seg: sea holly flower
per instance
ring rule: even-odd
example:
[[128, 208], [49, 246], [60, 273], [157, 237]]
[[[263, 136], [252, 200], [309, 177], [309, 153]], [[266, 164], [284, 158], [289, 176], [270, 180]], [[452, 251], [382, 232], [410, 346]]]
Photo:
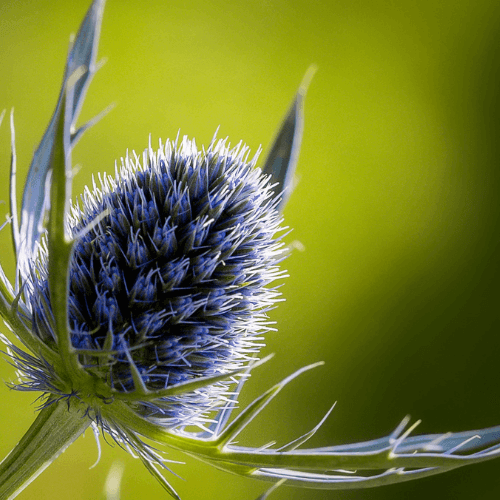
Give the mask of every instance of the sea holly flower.
[[13, 284], [0, 272], [0, 312], [11, 333], [20, 341], [14, 345], [4, 336], [11, 362], [19, 371], [18, 390], [42, 392], [40, 410], [34, 424], [0, 466], [0, 498], [13, 498], [88, 427], [107, 433], [123, 447], [139, 458], [173, 497], [180, 498], [160, 471], [169, 465], [157, 448], [172, 447], [227, 471], [280, 484], [310, 488], [339, 489], [370, 487], [410, 480], [497, 457], [500, 453], [500, 427], [454, 434], [410, 436], [417, 424], [409, 425], [407, 418], [389, 436], [368, 442], [308, 449], [302, 447], [325, 421], [291, 443], [253, 448], [234, 444], [239, 435], [287, 383], [316, 364], [291, 374], [233, 417], [240, 391], [255, 366], [264, 335], [270, 328], [266, 314], [279, 298], [277, 279], [285, 277], [278, 265], [287, 253], [281, 239], [284, 233], [281, 213], [291, 191], [291, 181], [297, 160], [303, 129], [302, 105], [310, 73], [306, 76], [261, 168], [243, 145], [231, 148], [227, 142], [215, 139], [205, 149], [186, 138], [162, 142], [154, 149], [150, 143], [142, 155], [127, 155], [113, 176], [105, 176], [74, 203], [70, 203], [72, 175], [71, 150], [84, 131], [97, 120], [74, 129], [88, 86], [96, 70], [96, 57], [104, 0], [94, 0], [69, 53], [62, 88], [54, 115], [33, 157], [23, 195], [20, 221], [15, 197], [16, 161], [13, 121], [11, 114], [12, 134], [10, 224], [17, 260], [16, 277]]

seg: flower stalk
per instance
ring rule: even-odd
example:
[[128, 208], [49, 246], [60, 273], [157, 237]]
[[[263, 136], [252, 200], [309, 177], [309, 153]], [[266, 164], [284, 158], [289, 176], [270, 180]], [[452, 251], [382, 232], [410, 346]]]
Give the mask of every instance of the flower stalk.
[[90, 425], [91, 421], [82, 411], [81, 405], [74, 397], [68, 400], [49, 401], [49, 404], [40, 410], [36, 419], [20, 441], [4, 460], [0, 463], [0, 498], [8, 500], [14, 498], [20, 493], [79, 437]]

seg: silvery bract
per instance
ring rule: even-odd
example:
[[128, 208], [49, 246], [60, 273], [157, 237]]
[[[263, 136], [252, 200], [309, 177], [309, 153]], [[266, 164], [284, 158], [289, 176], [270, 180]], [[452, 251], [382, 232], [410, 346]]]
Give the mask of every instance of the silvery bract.
[[62, 88], [54, 115], [32, 160], [23, 195], [20, 221], [17, 216], [15, 139], [12, 115], [11, 204], [10, 224], [17, 257], [16, 281], [11, 285], [2, 269], [0, 277], [0, 313], [22, 348], [2, 337], [9, 349], [11, 363], [19, 370], [18, 390], [43, 392], [43, 402], [36, 421], [0, 466], [0, 498], [13, 498], [89, 426], [108, 433], [122, 446], [138, 457], [174, 498], [179, 497], [160, 472], [168, 462], [142, 439], [184, 451], [223, 470], [282, 484], [324, 489], [343, 489], [379, 486], [429, 475], [500, 456], [500, 428], [444, 435], [410, 436], [407, 419], [389, 436], [364, 443], [308, 449], [302, 447], [323, 422], [298, 439], [281, 447], [250, 448], [233, 444], [237, 436], [289, 381], [315, 364], [293, 374], [232, 417], [238, 395], [256, 362], [264, 333], [270, 328], [266, 313], [279, 296], [276, 280], [285, 277], [278, 264], [286, 256], [281, 213], [290, 193], [302, 135], [302, 106], [311, 71], [305, 77], [261, 169], [243, 145], [233, 147], [215, 138], [207, 148], [198, 149], [194, 141], [184, 138], [148, 146], [142, 155], [127, 156], [112, 176], [105, 176], [71, 205], [71, 149], [94, 120], [79, 129], [74, 128], [88, 86], [96, 70], [96, 55], [104, 1], [94, 0], [69, 53]]

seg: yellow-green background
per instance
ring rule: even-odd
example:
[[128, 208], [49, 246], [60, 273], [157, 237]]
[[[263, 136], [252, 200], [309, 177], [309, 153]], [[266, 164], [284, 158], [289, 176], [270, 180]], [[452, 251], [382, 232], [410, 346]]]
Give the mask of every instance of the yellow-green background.
[[[463, 1], [301, 0], [210, 1], [108, 0], [99, 54], [110, 59], [93, 81], [82, 117], [88, 118], [114, 101], [118, 107], [84, 137], [74, 152], [74, 163], [82, 166], [74, 187], [77, 194], [95, 171], [113, 170], [114, 160], [130, 149], [143, 150], [151, 133], [154, 141], [181, 133], [196, 137], [199, 145], [208, 143], [216, 127], [235, 144], [242, 138], [254, 151], [262, 144], [265, 151], [309, 63], [320, 66], [307, 97], [305, 132], [298, 170], [300, 181], [285, 211], [287, 225], [295, 229], [288, 239], [301, 241], [306, 251], [295, 251], [285, 265], [291, 275], [282, 290], [286, 299], [272, 315], [280, 331], [268, 336], [265, 353], [276, 352], [274, 360], [256, 371], [243, 396], [244, 402], [300, 366], [323, 359], [327, 364], [293, 383], [241, 440], [254, 444], [291, 439], [312, 427], [335, 400], [338, 406], [312, 444], [323, 445], [373, 438], [389, 433], [407, 413], [424, 420], [420, 432], [456, 431], [500, 424], [499, 384], [500, 238], [500, 139], [500, 3], [496, 0]], [[0, 109], [15, 106], [19, 169], [22, 177], [52, 112], [59, 89], [69, 33], [76, 30], [90, 1], [0, 0]], [[89, 471], [97, 455], [93, 437], [88, 432], [18, 498], [26, 500], [98, 499], [110, 464], [117, 458], [125, 463], [122, 500], [166, 498], [163, 492], [138, 461], [104, 444], [101, 464]], [[416, 482], [383, 488], [348, 492], [322, 492], [281, 488], [272, 499], [497, 499], [500, 492], [500, 460]], [[254, 500], [266, 484], [224, 474], [187, 457], [187, 464], [172, 466], [186, 481], [170, 476], [184, 500]], [[33, 395], [14, 392], [0, 384], [0, 457], [10, 450], [34, 419]], [[0, 131], [1, 172], [0, 199], [7, 200], [9, 133], [5, 120]], [[1, 233], [2, 263], [11, 271], [13, 262], [8, 229]], [[0, 378], [11, 380], [14, 371], [2, 361]]]

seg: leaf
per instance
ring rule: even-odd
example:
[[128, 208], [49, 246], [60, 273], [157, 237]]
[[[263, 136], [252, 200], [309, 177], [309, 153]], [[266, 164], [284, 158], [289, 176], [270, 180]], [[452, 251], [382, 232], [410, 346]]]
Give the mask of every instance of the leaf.
[[269, 152], [264, 164], [263, 169], [264, 174], [272, 175], [272, 183], [276, 184], [275, 191], [276, 194], [281, 194], [281, 199], [278, 205], [278, 209], [282, 211], [291, 194], [293, 177], [297, 164], [302, 139], [304, 122], [303, 109], [304, 101], [307, 89], [316, 69], [314, 65], [307, 70], [290, 108], [283, 121]]
[[85, 97], [88, 86], [96, 70], [95, 62], [105, 0], [94, 0], [85, 17], [68, 55], [63, 82], [56, 108], [45, 133], [33, 157], [28, 174], [22, 198], [21, 221], [19, 232], [19, 239], [16, 250], [18, 257], [18, 270], [23, 278], [27, 276], [29, 271], [29, 262], [36, 250], [39, 239], [43, 229], [43, 219], [49, 204], [47, 184], [50, 169], [51, 155], [56, 138], [57, 120], [66, 90], [68, 80], [79, 67], [87, 68], [85, 74], [75, 83], [73, 100], [68, 111], [70, 129], [74, 126]]

